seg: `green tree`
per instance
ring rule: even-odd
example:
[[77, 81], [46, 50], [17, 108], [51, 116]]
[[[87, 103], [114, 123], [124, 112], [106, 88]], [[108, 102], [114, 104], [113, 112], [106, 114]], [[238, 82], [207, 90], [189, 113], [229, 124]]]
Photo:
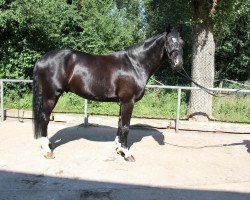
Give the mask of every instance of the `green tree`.
[[82, 4], [82, 8], [81, 12], [83, 17], [84, 23], [84, 29], [82, 33], [82, 41], [81, 46], [90, 48], [84, 50], [97, 53], [107, 53], [120, 50], [134, 43], [143, 38], [143, 33], [140, 26], [138, 24], [138, 20], [136, 20], [136, 17], [131, 17], [125, 8], [121, 6], [117, 6], [116, 1], [85, 0]]
[[0, 78], [31, 78], [34, 65], [37, 59], [44, 53], [56, 48], [72, 48], [91, 53], [107, 53], [119, 50], [136, 42], [143, 37], [143, 32], [131, 18], [125, 9], [117, 7], [116, 1], [78, 0], [79, 1], [61, 0], [52, 1], [48, 0], [23, 0], [7, 1], [0, 0]]
[[[70, 6], [63, 1], [58, 0], [52, 2], [48, 0], [18, 0], [14, 1], [6, 1], [1, 8], [0, 17], [0, 41], [1, 45], [0, 52], [0, 76], [6, 78], [31, 78], [33, 67], [36, 60], [45, 52], [55, 48], [61, 47], [65, 45], [63, 37], [65, 35], [65, 26], [68, 22], [70, 18], [74, 18], [73, 21], [78, 21], [77, 16], [77, 10], [72, 6]], [[68, 43], [69, 45], [72, 40], [69, 40]]]
[[250, 4], [249, 0], [244, 0], [242, 1], [219, 1], [217, 9], [216, 15], [213, 16], [214, 26], [214, 31], [216, 46], [216, 53], [215, 57], [216, 65], [216, 79], [224, 79], [226, 78], [236, 80], [245, 81], [250, 79], [249, 70], [250, 72], [250, 48], [249, 50], [250, 42]]
[[[164, 27], [166, 22], [181, 23], [187, 28], [185, 29], [191, 28], [191, 31], [186, 31], [187, 36], [184, 35], [184, 41], [188, 41], [188, 45], [185, 46], [184, 53], [189, 53], [188, 58], [192, 57], [192, 62], [188, 62], [191, 60], [185, 58], [187, 64], [191, 63], [191, 72], [193, 80], [206, 87], [213, 87], [215, 68], [215, 40], [218, 45], [221, 41], [231, 34], [231, 28], [239, 17], [243, 15], [248, 10], [249, 0], [242, 1], [238, 0], [220, 1], [217, 7], [218, 0], [181, 0], [168, 2], [163, 0], [147, 0], [147, 10], [149, 14], [149, 25], [152, 32], [152, 26], [155, 31], [160, 27]], [[212, 97], [204, 92], [202, 91], [191, 91], [189, 102], [188, 117], [195, 117], [203, 120], [212, 116]], [[240, 53], [234, 56], [234, 60], [240, 60], [246, 67], [248, 58], [247, 53], [241, 54]], [[249, 28], [242, 28], [244, 33], [249, 36]], [[246, 46], [248, 43], [244, 41], [240, 46]], [[247, 73], [246, 71], [238, 70], [237, 72]], [[234, 41], [230, 37], [230, 42]], [[219, 46], [224, 47], [221, 43]], [[193, 49], [190, 53], [189, 49]]]
[[[209, 18], [210, 3], [206, 0], [193, 0], [191, 3], [193, 10], [193, 29], [192, 36], [193, 34], [192, 63], [192, 67], [191, 74], [194, 81], [208, 88], [212, 88], [214, 81], [214, 71], [215, 65], [214, 61], [215, 53], [215, 44], [213, 32], [213, 26], [210, 16]], [[199, 120], [206, 120], [212, 117], [212, 96], [204, 91], [202, 90], [191, 90], [190, 94], [188, 110], [188, 118]], [[195, 84], [193, 83], [190, 85], [195, 86]]]
[[[249, 13], [249, 1], [237, 1], [233, 0], [227, 1], [221, 1], [215, 0], [211, 1], [205, 0], [193, 0], [192, 3], [194, 12], [193, 17], [193, 33], [194, 37], [193, 42], [193, 51], [192, 74], [193, 80], [206, 87], [213, 87], [215, 68], [215, 39], [217, 35], [217, 45], [227, 35], [233, 31], [228, 29], [230, 28], [234, 22], [234, 27], [237, 27], [235, 23], [238, 19], [246, 13]], [[188, 113], [188, 117], [198, 118], [204, 120], [204, 119], [212, 117], [212, 96], [202, 91], [196, 91], [192, 90], [190, 95]], [[246, 66], [249, 59], [249, 55], [243, 53], [247, 50], [242, 50], [243, 54], [239, 53], [235, 55], [233, 61], [227, 60], [227, 66], [234, 65], [234, 70], [237, 74], [238, 78], [241, 71], [239, 66], [235, 66], [234, 64], [236, 60], [242, 59], [241, 65], [242, 64]], [[238, 36], [230, 39], [232, 43], [236, 39], [239, 43], [240, 37], [240, 32], [237, 31]], [[234, 43], [234, 47], [236, 50], [238, 45], [242, 47], [248, 44], [246, 42], [239, 44]], [[249, 29], [245, 26], [246, 32], [249, 35]], [[217, 49], [220, 49], [221, 46], [218, 45]], [[212, 17], [213, 12], [216, 15]], [[249, 38], [245, 39], [249, 42]], [[214, 7], [218, 4], [217, 8]], [[230, 70], [226, 71], [230, 73]], [[209, 12], [209, 10], [213, 11]]]

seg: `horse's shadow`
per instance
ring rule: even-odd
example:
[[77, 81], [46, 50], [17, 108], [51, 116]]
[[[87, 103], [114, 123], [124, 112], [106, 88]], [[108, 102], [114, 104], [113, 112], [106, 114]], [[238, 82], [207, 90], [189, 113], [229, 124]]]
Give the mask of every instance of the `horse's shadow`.
[[164, 143], [171, 146], [180, 147], [178, 148], [194, 149], [212, 148], [220, 148], [224, 147], [233, 146], [245, 145], [246, 148], [248, 153], [250, 153], [250, 140], [244, 140], [241, 142], [236, 143], [222, 144], [209, 145], [199, 146], [187, 146], [175, 144], [167, 142]]
[[247, 152], [250, 153], [250, 140], [243, 140], [242, 144], [243, 142], [243, 146], [244, 144], [247, 149]]
[[[82, 125], [77, 125], [79, 126], [75, 126], [62, 129], [55, 133], [50, 139], [53, 145], [53, 149], [57, 148], [60, 146], [73, 141], [83, 139], [100, 142], [107, 142], [114, 141], [116, 136], [117, 130], [117, 128], [115, 128], [107, 126], [91, 126], [85, 127]], [[149, 137], [147, 136], [153, 137], [154, 140], [160, 145], [164, 145], [164, 137], [163, 133], [149, 126], [146, 127], [148, 128], [136, 128], [133, 126], [130, 130], [128, 137], [128, 146], [130, 147], [135, 143], [139, 142], [145, 137]]]

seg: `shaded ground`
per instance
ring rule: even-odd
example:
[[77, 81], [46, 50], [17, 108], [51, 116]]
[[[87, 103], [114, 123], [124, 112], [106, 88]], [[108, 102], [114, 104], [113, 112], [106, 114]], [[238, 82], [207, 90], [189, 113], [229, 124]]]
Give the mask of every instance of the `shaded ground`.
[[[124, 161], [122, 157], [116, 154], [114, 140], [116, 134], [115, 121], [105, 122], [105, 127], [100, 120], [99, 126], [91, 126], [87, 128], [74, 123], [67, 123], [51, 122], [49, 128], [49, 134], [56, 147], [54, 151], [56, 157], [52, 160], [47, 160], [42, 157], [42, 153], [39, 147], [39, 141], [33, 139], [31, 121], [25, 119], [23, 123], [10, 119], [0, 123], [0, 199], [61, 199], [106, 199], [110, 200], [117, 199], [203, 199], [250, 199], [250, 134], [239, 134], [188, 132], [181, 131], [176, 135], [172, 129], [158, 129], [132, 128], [129, 137], [129, 144], [137, 162], [131, 163]], [[145, 124], [142, 118], [140, 123]]]

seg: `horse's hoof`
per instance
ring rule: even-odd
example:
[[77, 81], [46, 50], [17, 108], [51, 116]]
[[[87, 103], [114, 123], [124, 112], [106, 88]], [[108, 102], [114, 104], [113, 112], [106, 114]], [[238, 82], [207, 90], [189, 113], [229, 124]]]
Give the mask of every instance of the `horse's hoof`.
[[44, 157], [47, 159], [54, 159], [55, 157], [53, 153], [54, 152], [46, 152], [48, 153], [44, 154]]
[[123, 158], [125, 156], [124, 152], [120, 151], [117, 151], [117, 154], [121, 155]]
[[135, 162], [135, 160], [134, 156], [131, 155], [131, 156], [123, 158], [127, 161], [130, 162]]

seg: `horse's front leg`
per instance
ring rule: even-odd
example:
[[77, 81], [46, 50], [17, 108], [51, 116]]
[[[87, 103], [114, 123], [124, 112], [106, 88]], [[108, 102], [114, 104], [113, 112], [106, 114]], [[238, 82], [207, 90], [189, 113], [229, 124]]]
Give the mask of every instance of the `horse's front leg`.
[[135, 161], [134, 157], [132, 155], [129, 150], [127, 143], [127, 139], [129, 131], [130, 122], [132, 114], [134, 103], [132, 102], [128, 102], [130, 103], [121, 103], [120, 111], [120, 115], [119, 119], [118, 126], [117, 136], [115, 141], [117, 146], [117, 153], [118, 153], [125, 157], [123, 158], [127, 161], [129, 161], [131, 162]]

